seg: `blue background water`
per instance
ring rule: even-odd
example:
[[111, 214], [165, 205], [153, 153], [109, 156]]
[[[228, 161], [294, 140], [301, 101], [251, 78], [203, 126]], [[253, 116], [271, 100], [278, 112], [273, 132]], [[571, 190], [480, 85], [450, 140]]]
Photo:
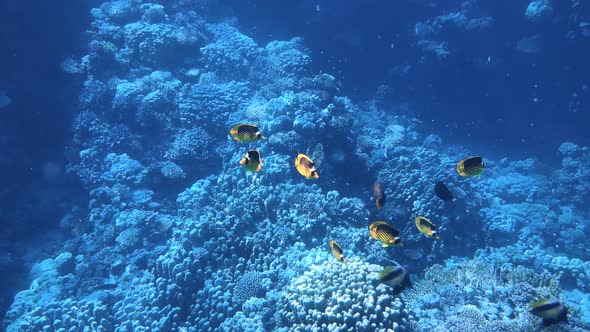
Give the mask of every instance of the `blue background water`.
[[0, 37], [2, 48], [0, 55], [0, 87], [12, 100], [11, 104], [0, 110], [0, 144], [1, 204], [0, 223], [5, 231], [0, 236], [0, 249], [8, 264], [0, 264], [0, 280], [3, 284], [0, 305], [3, 314], [14, 295], [27, 281], [29, 255], [37, 256], [45, 249], [42, 243], [53, 242], [59, 243], [57, 225], [64, 212], [71, 207], [71, 203], [81, 191], [75, 179], [65, 179], [63, 171], [65, 164], [65, 146], [71, 136], [71, 120], [75, 110], [76, 96], [79, 85], [61, 69], [60, 64], [65, 58], [84, 49], [83, 34], [90, 21], [88, 13], [91, 7], [91, 2], [60, 1], [49, 3], [4, 1], [0, 3]]
[[[330, 223], [354, 211], [360, 220], [382, 218], [411, 219], [414, 213], [428, 211], [440, 217], [445, 229], [458, 228], [460, 218], [482, 218], [482, 224], [464, 228], [456, 237], [476, 236], [477, 242], [445, 244], [449, 253], [473, 257], [476, 249], [491, 245], [501, 249], [488, 255], [501, 262], [502, 253], [534, 247], [540, 258], [546, 253], [580, 258], [583, 267], [590, 258], [586, 249], [578, 253], [580, 234], [588, 231], [587, 195], [579, 194], [589, 187], [587, 152], [557, 152], [561, 142], [572, 141], [581, 147], [589, 146], [590, 68], [590, 38], [584, 35], [578, 23], [590, 19], [588, 5], [554, 1], [552, 16], [534, 24], [524, 17], [528, 1], [473, 1], [463, 6], [454, 0], [441, 5], [425, 1], [338, 1], [334, 0], [287, 2], [277, 6], [275, 1], [210, 1], [197, 1], [193, 5], [209, 24], [234, 16], [239, 33], [251, 37], [261, 48], [273, 41], [302, 37], [311, 60], [305, 75], [313, 77], [323, 72], [333, 75], [338, 82], [338, 91], [327, 94], [349, 97], [357, 105], [377, 104], [378, 111], [368, 111], [347, 135], [316, 130], [311, 139], [294, 143], [295, 149], [314, 149], [319, 141], [325, 148], [326, 161], [319, 186], [300, 187], [298, 175], [279, 173], [276, 160], [269, 156], [268, 176], [278, 181], [262, 185], [270, 187], [286, 181], [284, 189], [287, 200], [306, 190], [327, 209], [330, 189], [343, 196], [362, 199], [367, 206], [343, 199], [346, 209], [329, 212]], [[68, 75], [60, 67], [66, 58], [79, 59], [87, 54], [105, 56], [91, 41], [102, 39], [84, 31], [104, 21], [91, 17], [89, 11], [103, 2], [57, 2], [37, 4], [6, 2], [0, 3], [0, 87], [13, 101], [0, 111], [1, 224], [4, 230], [0, 236], [0, 282], [5, 285], [0, 294], [0, 317], [8, 309], [18, 291], [27, 289], [32, 279], [44, 275], [33, 265], [62, 252], [73, 252], [104, 264], [104, 243], [82, 240], [85, 233], [93, 236], [107, 232], [99, 227], [115, 222], [105, 215], [127, 213], [127, 207], [117, 207], [115, 212], [94, 213], [91, 209], [107, 195], [92, 189], [117, 187], [111, 182], [88, 184], [87, 165], [76, 159], [82, 149], [104, 139], [81, 134], [84, 120], [74, 120], [83, 111], [93, 111], [111, 125], [123, 124], [140, 137], [142, 148], [113, 144], [112, 151], [139, 160], [150, 175], [138, 187], [154, 191], [154, 205], [138, 203], [135, 196], [129, 206], [176, 216], [185, 224], [192, 219], [175, 210], [177, 195], [191, 197], [201, 195], [186, 189], [209, 174], [239, 188], [242, 171], [232, 168], [236, 152], [224, 141], [225, 131], [210, 130], [212, 144], [190, 142], [208, 151], [212, 158], [203, 164], [175, 160], [189, 176], [172, 180], [149, 173], [161, 166], [156, 152], [145, 147], [181, 135], [176, 131], [146, 135], [145, 126], [116, 118], [103, 98], [84, 102], [84, 84], [91, 81], [92, 74]], [[407, 136], [422, 135], [402, 151], [388, 153], [413, 156], [430, 149], [442, 152], [431, 165], [427, 157], [421, 161], [432, 179], [443, 177], [462, 194], [459, 203], [451, 208], [417, 194], [422, 208], [401, 201], [412, 187], [398, 163], [381, 160], [381, 142], [367, 158], [352, 155], [356, 145], [340, 138], [364, 136], [373, 141], [384, 139], [384, 130], [374, 118], [386, 118], [405, 128]], [[496, 230], [488, 230], [496, 212], [517, 216], [522, 207], [506, 206], [523, 202], [541, 204], [550, 210], [543, 216], [529, 205], [529, 214], [563, 223], [561, 228], [546, 227], [543, 234], [561, 234], [539, 245], [536, 241], [493, 242]], [[415, 27], [418, 22], [432, 22], [437, 16], [463, 11], [469, 17], [492, 16], [492, 26], [471, 31], [447, 26], [431, 39], [448, 42], [450, 54], [443, 59], [416, 46], [425, 27]], [[490, 177], [472, 185], [450, 178], [449, 167], [467, 152], [482, 153], [491, 160]], [[71, 294], [72, 285], [89, 290], [103, 283], [124, 281], [109, 279], [93, 280], [82, 258], [77, 257], [75, 273], [69, 269], [60, 276], [76, 276], [58, 297], [81, 300], [87, 293]], [[124, 257], [133, 257], [135, 268], [150, 270], [159, 255], [169, 251], [166, 235], [161, 240], [146, 239], [146, 248], [132, 248]], [[386, 212], [373, 211], [369, 197], [373, 179], [387, 182], [392, 204]], [[520, 38], [538, 35], [541, 50], [533, 54], [515, 49]], [[588, 289], [577, 272], [567, 272], [562, 286], [570, 291]], [[349, 232], [367, 238], [364, 224], [346, 220], [349, 229], [317, 232], [325, 236]], [[129, 71], [92, 73], [106, 83], [116, 75], [131, 81], [143, 75], [141, 70], [127, 78]], [[323, 221], [304, 198], [299, 204], [309, 210], [289, 216], [304, 226], [301, 216]], [[146, 65], [152, 69], [173, 70], [176, 78], [184, 68], [177, 60]], [[257, 218], [244, 227], [256, 234], [282, 223], [278, 212], [266, 226], [256, 226]], [[574, 263], [556, 264], [536, 261], [537, 269], [577, 271]], [[315, 252], [323, 239], [304, 235], [302, 253]], [[269, 137], [285, 128], [275, 119], [263, 119]], [[432, 264], [405, 259], [417, 277]], [[208, 281], [227, 280], [227, 276], [206, 274], [194, 290], [201, 290]], [[430, 134], [439, 134], [444, 144], [416, 143]], [[509, 163], [531, 157], [537, 160], [536, 167]], [[333, 101], [338, 112], [351, 112], [352, 106]], [[289, 154], [284, 146], [268, 143], [278, 155]], [[549, 173], [564, 176], [556, 184], [542, 177]], [[234, 205], [227, 206], [228, 214], [243, 207], [238, 196]], [[137, 167], [134, 163], [123, 158], [108, 163]], [[182, 12], [166, 1], [159, 1], [171, 13]], [[285, 285], [287, 277], [272, 275], [273, 283]], [[409, 251], [430, 251], [410, 241]], [[477, 201], [492, 202], [501, 196], [501, 205], [478, 205]], [[293, 279], [303, 274], [307, 266], [297, 267]], [[578, 164], [560, 165], [570, 155]], [[569, 183], [571, 170], [583, 170]], [[263, 200], [281, 197], [259, 192]], [[227, 313], [227, 323], [240, 318]], [[382, 264], [378, 257], [370, 256], [370, 262]], [[229, 285], [234, 285], [241, 275], [236, 273]], [[360, 248], [353, 251], [358, 256], [367, 255]], [[221, 266], [213, 259], [203, 265]], [[121, 184], [136, 189], [126, 178]], [[95, 66], [108, 69], [108, 61]], [[479, 193], [471, 198], [468, 188]], [[193, 64], [206, 72], [203, 63]], [[217, 39], [209, 36], [206, 43], [212, 43]], [[524, 258], [509, 263], [523, 264]]]
[[[447, 39], [458, 56], [439, 62], [423, 65], [416, 65], [422, 55], [415, 45], [415, 23], [429, 19], [443, 12], [453, 12], [462, 1], [451, 1], [429, 5], [427, 1], [348, 1], [326, 0], [314, 2], [292, 2], [277, 6], [272, 0], [260, 1], [231, 1], [234, 13], [248, 32], [259, 40], [285, 39], [295, 36], [303, 36], [313, 53], [314, 70], [335, 73], [342, 82], [347, 95], [361, 99], [373, 98], [378, 86], [385, 84], [393, 89], [392, 99], [399, 102], [409, 102], [424, 124], [425, 129], [445, 136], [453, 142], [464, 144], [483, 144], [492, 148], [498, 156], [543, 156], [549, 153], [547, 146], [555, 146], [568, 138], [588, 144], [587, 126], [590, 95], [587, 78], [590, 73], [590, 43], [579, 35], [580, 31], [568, 15], [572, 15], [571, 2], [554, 2], [554, 11], [561, 16], [551, 22], [535, 25], [521, 18], [528, 5], [528, 1], [477, 1], [477, 11], [491, 15], [495, 21], [493, 28], [478, 33], [448, 33]], [[542, 52], [535, 54], [523, 54], [515, 49], [517, 41], [524, 36], [541, 34]], [[412, 66], [408, 74], [401, 76], [394, 69], [402, 64]], [[589, 14], [584, 5], [582, 17]], [[567, 37], [568, 33], [578, 37], [571, 39]]]

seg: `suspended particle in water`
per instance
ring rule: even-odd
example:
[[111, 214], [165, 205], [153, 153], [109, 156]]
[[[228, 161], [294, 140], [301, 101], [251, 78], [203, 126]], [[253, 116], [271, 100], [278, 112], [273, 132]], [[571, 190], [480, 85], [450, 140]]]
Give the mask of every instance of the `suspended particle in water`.
[[12, 101], [12, 99], [8, 96], [1, 90], [0, 91], [0, 108], [3, 108], [8, 106]]

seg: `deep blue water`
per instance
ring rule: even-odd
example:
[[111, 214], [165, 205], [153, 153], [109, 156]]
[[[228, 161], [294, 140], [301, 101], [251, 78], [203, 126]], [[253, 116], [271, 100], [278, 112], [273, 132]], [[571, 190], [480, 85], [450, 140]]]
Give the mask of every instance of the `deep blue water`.
[[65, 147], [71, 136], [71, 119], [76, 110], [76, 91], [80, 86], [63, 72], [60, 66], [61, 61], [68, 56], [83, 50], [83, 32], [90, 22], [88, 14], [90, 3], [59, 1], [48, 3], [34, 3], [3, 1], [0, 5], [0, 37], [2, 48], [0, 55], [0, 87], [12, 100], [11, 104], [0, 110], [1, 146], [0, 168], [1, 178], [1, 206], [0, 223], [4, 230], [0, 236], [0, 248], [10, 264], [0, 266], [0, 281], [3, 285], [1, 293], [0, 309], [3, 315], [16, 292], [28, 283], [27, 276], [30, 265], [27, 256], [35, 256], [47, 249], [40, 243], [59, 243], [59, 233], [54, 232], [60, 219], [75, 201], [78, 191], [76, 178], [66, 178], [64, 174], [65, 158]]
[[[333, 73], [342, 81], [343, 89], [351, 97], [362, 100], [373, 97], [378, 86], [385, 84], [393, 89], [392, 101], [411, 103], [413, 109], [424, 122], [425, 129], [440, 134], [459, 144], [485, 144], [492, 147], [497, 155], [543, 157], [554, 152], [547, 150], [548, 146], [555, 147], [564, 140], [571, 139], [588, 144], [587, 128], [590, 88], [587, 84], [587, 78], [590, 74], [590, 44], [587, 38], [580, 38], [578, 29], [568, 16], [572, 14], [571, 3], [555, 2], [554, 7], [559, 16], [554, 22], [536, 25], [522, 19], [528, 1], [477, 1], [478, 11], [492, 16], [495, 20], [494, 27], [482, 33], [450, 33], [445, 37], [459, 55], [439, 63], [416, 65], [421, 55], [415, 47], [415, 23], [458, 8], [461, 1], [451, 1], [430, 6], [424, 1], [401, 2], [377, 1], [346, 1], [328, 0], [313, 2], [293, 2], [277, 6], [275, 2], [269, 1], [233, 1], [234, 12], [245, 29], [262, 41], [303, 36], [314, 54], [313, 70]], [[538, 54], [523, 54], [515, 50], [516, 43], [521, 37], [540, 33], [544, 50]], [[395, 67], [406, 64], [413, 66], [412, 70], [402, 77], [393, 72]], [[588, 9], [583, 6], [581, 17], [588, 14]], [[568, 39], [568, 33], [576, 35], [575, 39]], [[320, 12], [316, 11], [316, 2], [320, 7]]]
[[[590, 326], [590, 278], [579, 271], [590, 269], [590, 254], [585, 245], [590, 225], [590, 133], [590, 5], [582, 1], [534, 0], [552, 8], [537, 18], [525, 16], [529, 1], [356, 1], [329, 0], [280, 2], [270, 0], [96, 1], [0, 2], [0, 226], [0, 318], [8, 312], [0, 330], [19, 331], [100, 328], [107, 332], [158, 328], [162, 331], [332, 329], [337, 327], [374, 329], [399, 324], [396, 331], [468, 328], [473, 331], [498, 330], [502, 324], [520, 332], [541, 322], [528, 312], [528, 303], [543, 297], [558, 298], [570, 308], [570, 323], [557, 325], [565, 331], [587, 331]], [[414, 288], [394, 291], [375, 281], [376, 270], [395, 260], [410, 273]], [[367, 225], [384, 219], [399, 229], [406, 246], [384, 249], [368, 236]], [[250, 144], [234, 142], [227, 134], [231, 126], [241, 122], [257, 123], [267, 139]], [[483, 155], [487, 165], [480, 177], [462, 178], [453, 170], [458, 160], [471, 155]], [[293, 168], [293, 157], [303, 152], [317, 161], [319, 180], [306, 180]], [[264, 158], [261, 173], [248, 173], [238, 162], [251, 148], [260, 149]], [[440, 227], [441, 240], [423, 237], [413, 225], [416, 216], [425, 215]], [[454, 202], [443, 202], [434, 195], [433, 186], [440, 179], [456, 194]], [[342, 244], [349, 265], [335, 261], [327, 244], [332, 238]], [[388, 196], [385, 209], [375, 208], [373, 183], [382, 183]], [[383, 301], [377, 309], [357, 294], [364, 284], [372, 284], [366, 292]], [[468, 321], [470, 305], [476, 305], [484, 323]], [[433, 277], [440, 286], [435, 293], [425, 292]], [[488, 268], [501, 278], [492, 289]], [[549, 280], [561, 274], [558, 287], [534, 278]], [[344, 282], [329, 283], [335, 270]], [[445, 276], [466, 273], [460, 281]], [[344, 301], [338, 291], [355, 295]], [[83, 314], [76, 316], [71, 301]], [[330, 314], [340, 309], [342, 319]], [[437, 311], [436, 319], [425, 310]]]

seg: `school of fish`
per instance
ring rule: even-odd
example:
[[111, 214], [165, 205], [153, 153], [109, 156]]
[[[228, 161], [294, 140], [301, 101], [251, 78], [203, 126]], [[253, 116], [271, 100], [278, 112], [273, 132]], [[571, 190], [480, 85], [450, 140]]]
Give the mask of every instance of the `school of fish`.
[[[531, 313], [541, 318], [544, 326], [555, 324], [563, 321], [567, 322], [568, 309], [563, 303], [556, 299], [544, 298], [538, 301], [531, 302]], [[400, 233], [396, 228], [385, 221], [376, 221], [368, 225], [369, 236], [375, 240], [381, 242], [383, 248], [403, 245]], [[379, 275], [380, 282], [392, 288], [395, 295], [407, 287], [411, 286], [410, 278], [407, 270], [397, 263], [395, 265], [385, 267]], [[486, 166], [481, 156], [471, 156], [458, 161], [455, 170], [458, 175], [465, 178], [480, 177]], [[229, 134], [236, 142], [253, 143], [265, 139], [258, 127], [253, 124], [237, 124], [231, 128]], [[318, 179], [319, 175], [315, 164], [311, 158], [304, 154], [298, 153], [294, 161], [294, 165], [299, 174], [308, 179]], [[243, 158], [239, 162], [246, 170], [255, 173], [261, 171], [263, 160], [259, 150], [248, 150]], [[432, 239], [441, 239], [434, 223], [424, 216], [416, 216], [415, 225], [419, 232]], [[444, 202], [453, 202], [456, 198], [454, 194], [443, 181], [437, 181], [434, 186], [433, 194]], [[373, 192], [376, 208], [379, 210], [384, 208], [387, 201], [387, 197], [381, 183], [377, 182], [373, 185]], [[346, 263], [347, 259], [344, 253], [344, 249], [334, 240], [329, 240], [330, 251], [339, 262]]]

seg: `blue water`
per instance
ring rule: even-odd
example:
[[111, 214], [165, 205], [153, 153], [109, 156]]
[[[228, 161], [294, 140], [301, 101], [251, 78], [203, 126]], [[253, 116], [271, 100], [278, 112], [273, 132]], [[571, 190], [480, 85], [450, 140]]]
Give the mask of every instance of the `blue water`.
[[[590, 331], [590, 252], [586, 246], [590, 220], [590, 136], [587, 130], [590, 89], [589, 39], [590, 6], [582, 1], [394, 1], [238, 1], [117, 1], [29, 3], [0, 2], [0, 169], [1, 173], [0, 238], [0, 331], [262, 331], [266, 330], [531, 331], [542, 329], [543, 320], [530, 312], [531, 302], [546, 298], [569, 311], [549, 328], [556, 331]], [[370, 235], [368, 226], [381, 219], [396, 229], [404, 246], [384, 247]], [[250, 143], [238, 142], [227, 133], [239, 123], [256, 124], [265, 139]], [[486, 165], [480, 176], [462, 177], [454, 170], [460, 159], [481, 154]], [[293, 165], [298, 153], [314, 160], [319, 179], [306, 179]], [[238, 163], [250, 149], [258, 149], [263, 159], [260, 172], [252, 173]], [[427, 217], [436, 227], [439, 240], [424, 235], [413, 222], [417, 216]], [[396, 285], [379, 274], [387, 266], [397, 267], [408, 279]], [[452, 202], [440, 199], [434, 193], [435, 182], [442, 180], [454, 195]], [[373, 187], [379, 181], [387, 198], [384, 208], [377, 209]], [[337, 241], [347, 260], [331, 252], [330, 240]]]

